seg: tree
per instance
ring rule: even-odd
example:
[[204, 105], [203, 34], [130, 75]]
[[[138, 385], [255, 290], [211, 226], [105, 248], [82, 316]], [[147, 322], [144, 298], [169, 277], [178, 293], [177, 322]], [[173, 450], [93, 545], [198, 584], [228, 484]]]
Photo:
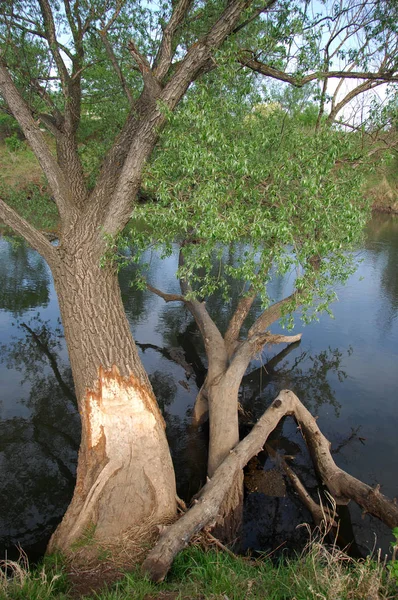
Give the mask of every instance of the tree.
[[[265, 345], [296, 342], [302, 336], [274, 335], [268, 329], [283, 316], [287, 322], [296, 308], [301, 307], [305, 321], [326, 310], [333, 297], [333, 284], [346, 279], [352, 268], [351, 256], [347, 252], [360, 234], [367, 218], [366, 204], [361, 197], [361, 168], [352, 169], [352, 162], [358, 160], [358, 141], [355, 135], [325, 128], [317, 134], [296, 116], [288, 113], [277, 103], [255, 105], [256, 90], [251, 99], [247, 87], [223, 95], [231, 72], [227, 72], [210, 85], [209, 76], [196, 85], [195, 94], [172, 117], [161, 138], [143, 182], [143, 189], [150, 197], [156, 194], [156, 202], [149, 202], [137, 208], [134, 215], [139, 224], [138, 231], [131, 224], [130, 241], [136, 244], [135, 260], [150, 244], [166, 256], [179, 244], [178, 276], [182, 294], [173, 294], [142, 282], [167, 302], [182, 302], [193, 315], [203, 339], [208, 364], [207, 375], [196, 402], [194, 419], [199, 423], [208, 415], [210, 430], [208, 465], [208, 476], [212, 476], [239, 440], [238, 395], [243, 377], [250, 363], [262, 350]], [[291, 293], [275, 302], [268, 290], [268, 284], [273, 278], [291, 272]], [[241, 478], [232, 489], [224, 507], [225, 516], [241, 507], [243, 488]], [[216, 322], [211, 300], [216, 295], [223, 297], [224, 322]], [[242, 290], [237, 305], [231, 306], [231, 286]], [[231, 524], [233, 538], [238, 517]], [[260, 304], [263, 309], [256, 318]]]
[[[64, 518], [53, 537], [49, 548], [67, 551], [92, 526], [98, 540], [114, 538], [135, 525], [151, 518], [160, 521], [174, 517], [176, 506], [174, 474], [164, 430], [164, 422], [136, 350], [122, 305], [115, 267], [101, 259], [128, 222], [140, 187], [143, 170], [169, 117], [192, 84], [217, 67], [218, 49], [236, 59], [244, 42], [251, 45], [263, 42], [272, 64], [278, 54], [286, 54], [286, 44], [300, 31], [307, 12], [307, 3], [241, 1], [204, 3], [180, 0], [156, 9], [132, 0], [110, 3], [67, 0], [57, 4], [51, 0], [7, 0], [2, 4], [1, 22], [0, 89], [5, 109], [13, 114], [40, 163], [59, 213], [59, 245], [54, 245], [5, 201], [0, 201], [0, 217], [43, 256], [51, 268], [59, 300], [82, 425], [82, 437], [75, 494]], [[97, 129], [103, 133], [96, 156], [85, 155], [81, 143], [90, 139], [89, 128], [95, 133], [95, 121], [105, 112], [108, 118]], [[111, 103], [107, 113], [98, 107], [98, 97]], [[124, 93], [123, 103], [115, 102], [115, 89]], [[111, 137], [109, 123], [114, 124], [116, 136]], [[390, 70], [377, 77], [392, 78]], [[320, 76], [333, 76], [322, 71]]]

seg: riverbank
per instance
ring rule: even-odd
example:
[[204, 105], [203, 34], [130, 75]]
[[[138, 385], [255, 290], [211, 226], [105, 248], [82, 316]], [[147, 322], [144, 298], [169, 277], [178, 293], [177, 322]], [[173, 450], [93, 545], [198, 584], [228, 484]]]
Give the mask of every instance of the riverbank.
[[123, 574], [119, 580], [112, 584], [108, 583], [115, 573], [106, 558], [100, 568], [69, 577], [67, 566], [58, 558], [48, 557], [42, 565], [30, 571], [25, 564], [9, 564], [9, 579], [0, 578], [0, 600], [7, 600], [118, 600], [205, 600], [246, 600], [251, 599], [266, 600], [338, 600], [391, 600], [397, 597], [398, 587], [390, 567], [380, 560], [370, 560], [354, 561], [336, 548], [328, 549], [321, 543], [313, 541], [301, 555], [293, 560], [286, 560], [275, 565], [267, 557], [255, 560], [234, 556], [226, 552], [211, 550], [205, 551], [198, 546], [193, 546], [178, 555], [166, 583], [154, 584], [143, 577], [138, 569]]

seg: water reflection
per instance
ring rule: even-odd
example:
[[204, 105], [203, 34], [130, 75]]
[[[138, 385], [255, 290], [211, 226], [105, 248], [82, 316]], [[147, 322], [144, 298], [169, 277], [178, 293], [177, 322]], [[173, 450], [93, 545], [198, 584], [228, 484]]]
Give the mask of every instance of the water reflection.
[[13, 546], [18, 543], [33, 555], [43, 553], [47, 539], [62, 516], [74, 488], [78, 447], [80, 438], [80, 421], [76, 406], [71, 371], [68, 364], [61, 361], [58, 353], [62, 347], [63, 336], [61, 327], [53, 328], [36, 316], [28, 322], [18, 321], [16, 333], [8, 345], [2, 345], [0, 359], [10, 368], [21, 372], [23, 383], [28, 384], [30, 394], [20, 400], [29, 410], [29, 418], [16, 417], [0, 422], [0, 441], [2, 484], [0, 492], [0, 506], [4, 507], [0, 515], [0, 529], [6, 547], [10, 547], [12, 556]]
[[[388, 496], [397, 495], [396, 481], [398, 413], [396, 406], [398, 343], [398, 280], [396, 276], [398, 257], [398, 220], [383, 216], [373, 220], [362, 253], [364, 260], [358, 272], [339, 293], [340, 301], [334, 308], [336, 320], [326, 317], [304, 328], [302, 342], [276, 353], [266, 350], [243, 378], [240, 400], [247, 417], [241, 428], [243, 435], [281, 388], [292, 388], [313, 413], [319, 415], [319, 424], [338, 452], [335, 459], [342, 467], [371, 484], [379, 482]], [[14, 246], [0, 239], [0, 374], [2, 383], [0, 401], [0, 552], [18, 542], [34, 554], [42, 551], [51, 532], [63, 514], [72, 492], [80, 427], [57, 303], [49, 270], [40, 257], [24, 245]], [[167, 432], [176, 469], [180, 495], [188, 499], [205, 480], [206, 450], [206, 428], [193, 430], [190, 425], [190, 410], [207, 371], [202, 341], [191, 315], [180, 305], [168, 305], [148, 292], [132, 290], [130, 286], [134, 266], [120, 273], [123, 300], [139, 349], [167, 423]], [[289, 538], [289, 546], [302, 545], [306, 533], [295, 525], [309, 518], [295, 495], [267, 497], [262, 493], [254, 493], [247, 496], [244, 546], [271, 550]], [[300, 433], [291, 419], [285, 419], [269, 440], [275, 449], [295, 456], [295, 467], [308, 488], [315, 491], [318, 483]], [[375, 531], [385, 548], [389, 545], [390, 535], [373, 518], [363, 521], [355, 509], [350, 508], [353, 526], [361, 547], [372, 549]], [[151, 282], [158, 287], [178, 293], [178, 283], [174, 277], [177, 257], [171, 256], [166, 262], [154, 257], [151, 263]], [[220, 298], [213, 298], [207, 306], [221, 328], [230, 309]], [[273, 283], [272, 295], [276, 300], [286, 292], [286, 282], [280, 278]], [[255, 467], [259, 470], [272, 470], [276, 467], [263, 453]], [[238, 248], [231, 248], [229, 260], [233, 261]]]
[[22, 240], [7, 241], [0, 239], [0, 308], [8, 311], [15, 317], [24, 313], [27, 309], [46, 306], [49, 300], [49, 291], [50, 277], [48, 269], [42, 258]]

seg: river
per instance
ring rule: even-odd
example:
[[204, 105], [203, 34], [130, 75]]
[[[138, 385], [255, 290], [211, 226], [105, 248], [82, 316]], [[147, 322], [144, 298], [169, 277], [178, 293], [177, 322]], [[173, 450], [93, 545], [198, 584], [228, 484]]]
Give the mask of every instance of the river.
[[[242, 436], [282, 388], [291, 388], [319, 419], [318, 424], [331, 442], [336, 462], [355, 476], [372, 485], [379, 483], [383, 492], [391, 497], [398, 495], [398, 216], [375, 215], [368, 227], [363, 245], [358, 251], [361, 261], [357, 272], [337, 292], [339, 299], [332, 307], [335, 319], [323, 314], [319, 321], [303, 326], [297, 318], [295, 331], [303, 331], [302, 341], [286, 352], [283, 347], [268, 349], [253, 363], [244, 379], [239, 400], [245, 411], [242, 427]], [[23, 243], [0, 238], [0, 558], [15, 556], [17, 543], [34, 559], [42, 554], [49, 537], [63, 515], [73, 490], [80, 431], [68, 361], [51, 274], [42, 258]], [[158, 297], [130, 287], [134, 266], [121, 271], [120, 281], [127, 314], [144, 363], [167, 422], [167, 429], [181, 495], [186, 498], [193, 494], [205, 477], [206, 449], [206, 426], [195, 432], [190, 426], [190, 413], [198, 388], [203, 380], [205, 360], [200, 337], [189, 313], [179, 305], [166, 304]], [[272, 496], [258, 490], [250, 492], [250, 475], [247, 480], [244, 521], [241, 548], [271, 552], [280, 545], [284, 548], [301, 548], [308, 536], [306, 530], [297, 526], [310, 518], [265, 452], [252, 464], [251, 471], [264, 472], [278, 480]], [[343, 539], [352, 544], [353, 553], [365, 554], [379, 547], [386, 551], [392, 538], [387, 528], [351, 504], [342, 514]], [[305, 447], [294, 423], [287, 418], [272, 436], [272, 445], [296, 456], [295, 467], [309, 489], [315, 492], [317, 483]], [[154, 255], [151, 261], [151, 283], [169, 292], [179, 290], [174, 277], [176, 256], [162, 261]], [[289, 281], [279, 278], [273, 282], [272, 296], [278, 300], [289, 288]], [[226, 317], [222, 301], [216, 299], [208, 305], [218, 323]]]

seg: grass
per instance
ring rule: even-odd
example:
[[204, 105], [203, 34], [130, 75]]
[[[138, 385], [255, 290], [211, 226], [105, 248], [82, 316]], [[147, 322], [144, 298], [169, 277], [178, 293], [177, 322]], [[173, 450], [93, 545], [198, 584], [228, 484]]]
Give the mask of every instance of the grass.
[[[275, 565], [268, 559], [254, 561], [213, 550], [205, 551], [198, 546], [192, 546], [178, 555], [166, 582], [161, 584], [153, 584], [140, 573], [139, 569], [125, 573], [121, 579], [108, 588], [98, 592], [80, 596], [71, 588], [66, 573], [66, 567], [59, 558], [47, 558], [42, 565], [30, 571], [24, 554], [18, 563], [3, 563], [0, 578], [0, 600], [71, 600], [79, 597], [92, 600], [135, 600], [176, 599], [242, 600], [252, 599], [265, 600], [391, 600], [398, 597], [397, 581], [390, 577], [390, 572], [380, 560], [353, 560], [335, 547], [327, 548], [321, 542], [313, 540], [299, 557], [282, 561]], [[101, 581], [101, 568], [96, 574]]]
[[58, 214], [55, 203], [51, 199], [46, 183], [39, 164], [26, 142], [21, 142], [17, 148], [11, 149], [3, 141], [0, 145], [0, 197], [32, 224], [42, 230], [52, 231], [56, 229], [58, 221]]

